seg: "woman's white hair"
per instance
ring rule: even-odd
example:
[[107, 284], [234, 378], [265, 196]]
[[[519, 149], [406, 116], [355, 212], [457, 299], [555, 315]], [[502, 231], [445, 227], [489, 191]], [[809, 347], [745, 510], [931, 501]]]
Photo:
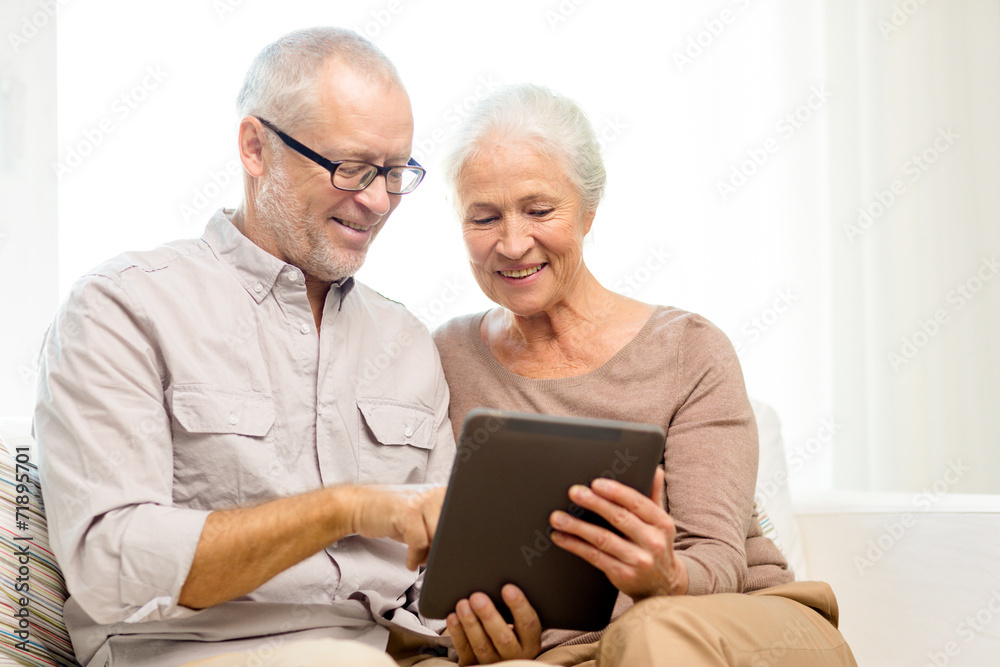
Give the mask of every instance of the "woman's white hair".
[[501, 143], [508, 144], [527, 143], [540, 154], [562, 166], [566, 175], [576, 187], [586, 210], [596, 209], [603, 195], [606, 183], [606, 173], [600, 149], [594, 129], [583, 110], [573, 101], [541, 86], [525, 83], [504, 87], [484, 100], [474, 109], [456, 132], [451, 148], [444, 161], [444, 175], [454, 194], [456, 206], [462, 206], [460, 192], [462, 173], [469, 162]]
[[316, 105], [315, 85], [318, 77], [329, 62], [335, 59], [372, 79], [390, 82], [403, 87], [397, 70], [385, 54], [367, 39], [350, 30], [333, 27], [315, 27], [291, 32], [265, 47], [252, 62], [237, 98], [237, 108], [240, 118], [252, 115], [262, 117], [288, 132], [313, 122], [320, 112]]

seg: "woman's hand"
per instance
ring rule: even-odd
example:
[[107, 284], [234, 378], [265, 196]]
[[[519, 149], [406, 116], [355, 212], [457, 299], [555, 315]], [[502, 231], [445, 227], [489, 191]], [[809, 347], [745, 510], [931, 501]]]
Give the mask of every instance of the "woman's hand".
[[490, 598], [483, 593], [475, 593], [467, 600], [461, 600], [456, 606], [456, 610], [447, 617], [447, 630], [452, 639], [459, 658], [459, 665], [489, 664], [503, 660], [536, 658], [540, 651], [541, 625], [536, 613], [521, 590], [512, 584], [506, 584], [500, 594], [512, 613], [514, 624], [510, 626], [497, 610]]
[[620, 531], [622, 536], [561, 511], [553, 512], [549, 521], [555, 530], [551, 537], [555, 544], [581, 557], [603, 571], [617, 588], [637, 600], [658, 595], [678, 595], [687, 593], [688, 579], [684, 562], [675, 556], [673, 544], [676, 533], [674, 522], [663, 508], [664, 471], [660, 467], [655, 474], [652, 497], [646, 497], [631, 488], [616, 481], [602, 478], [594, 480], [590, 487], [576, 485], [570, 489], [570, 499], [581, 508], [595, 512]]

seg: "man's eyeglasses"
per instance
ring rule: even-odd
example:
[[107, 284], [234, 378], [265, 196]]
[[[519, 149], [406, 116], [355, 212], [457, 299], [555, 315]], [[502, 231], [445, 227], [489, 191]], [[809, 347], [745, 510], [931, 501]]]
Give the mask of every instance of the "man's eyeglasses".
[[352, 160], [331, 161], [280, 130], [270, 122], [260, 117], [255, 117], [266, 127], [275, 133], [287, 146], [330, 171], [332, 185], [337, 189], [354, 192], [363, 190], [380, 175], [385, 177], [386, 189], [389, 194], [401, 195], [411, 192], [419, 185], [425, 174], [425, 169], [411, 158], [405, 166], [380, 166], [365, 162]]

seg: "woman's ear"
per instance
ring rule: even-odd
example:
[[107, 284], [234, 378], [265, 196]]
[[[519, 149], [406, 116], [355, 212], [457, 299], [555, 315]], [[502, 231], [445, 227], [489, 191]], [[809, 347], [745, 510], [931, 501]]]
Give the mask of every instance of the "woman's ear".
[[592, 224], [596, 215], [596, 208], [585, 212], [583, 215], [584, 221], [584, 237], [591, 231]]

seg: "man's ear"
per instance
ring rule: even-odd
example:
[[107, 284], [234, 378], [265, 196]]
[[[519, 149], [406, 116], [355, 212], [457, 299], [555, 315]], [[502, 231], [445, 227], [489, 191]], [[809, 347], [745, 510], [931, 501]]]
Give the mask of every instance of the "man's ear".
[[265, 173], [265, 158], [264, 154], [267, 149], [268, 144], [264, 136], [266, 130], [258, 120], [250, 115], [241, 120], [238, 136], [238, 147], [240, 158], [244, 168], [251, 177], [259, 178]]

